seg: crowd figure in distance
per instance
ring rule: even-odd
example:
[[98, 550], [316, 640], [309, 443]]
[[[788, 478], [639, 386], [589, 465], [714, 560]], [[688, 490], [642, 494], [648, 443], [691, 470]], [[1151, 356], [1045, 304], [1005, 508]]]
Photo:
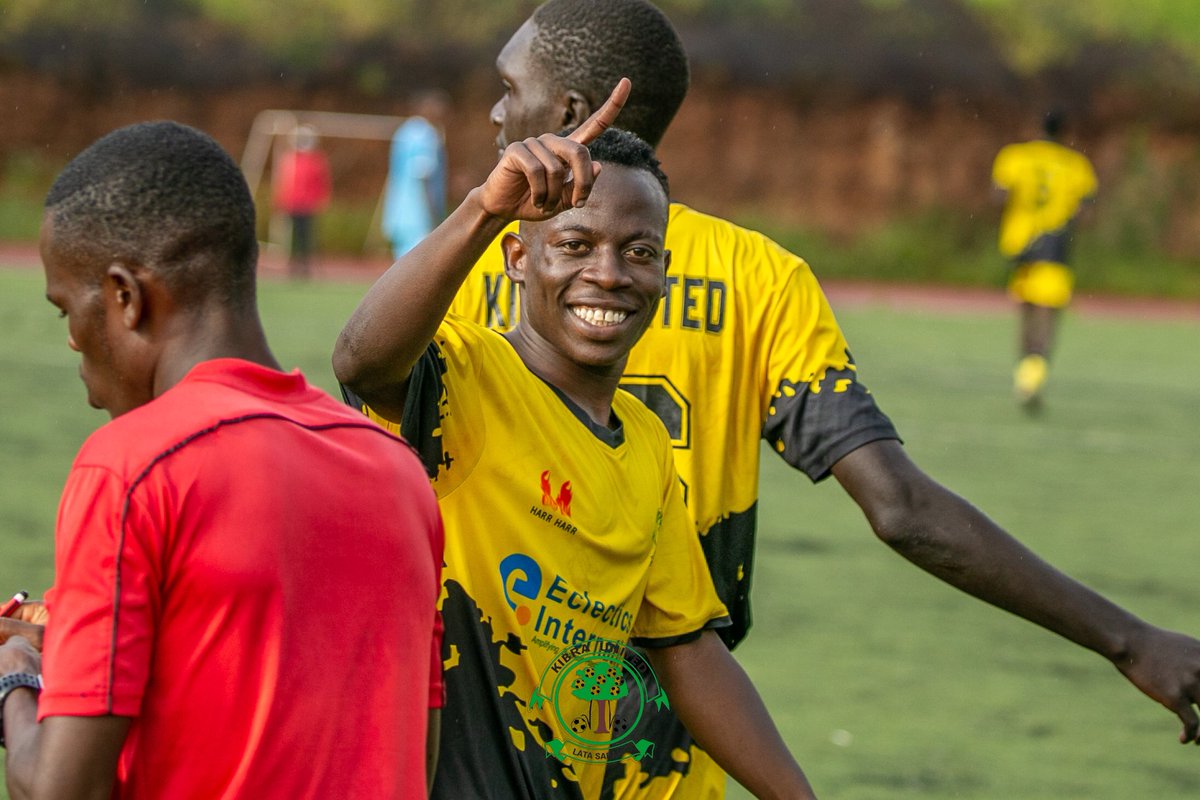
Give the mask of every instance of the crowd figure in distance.
[[302, 125], [297, 127], [293, 135], [293, 146], [282, 154], [274, 170], [273, 202], [276, 209], [288, 216], [290, 233], [287, 265], [290, 276], [296, 279], [308, 279], [311, 275], [311, 262], [316, 249], [317, 216], [328, 207], [332, 192], [331, 172], [327, 157], [318, 145], [319, 139], [316, 131], [312, 126]]
[[446, 211], [447, 161], [443, 131], [450, 112], [450, 98], [445, 92], [430, 89], [416, 94], [411, 104], [412, 113], [395, 131], [390, 145], [388, 173], [382, 215], [382, 231], [391, 245], [393, 256], [398, 258], [409, 250], [444, 219]]

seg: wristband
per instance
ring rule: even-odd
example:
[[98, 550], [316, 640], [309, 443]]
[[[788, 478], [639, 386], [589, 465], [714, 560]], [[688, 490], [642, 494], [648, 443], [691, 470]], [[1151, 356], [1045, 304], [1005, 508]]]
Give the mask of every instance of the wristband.
[[18, 688], [29, 688], [39, 695], [43, 687], [41, 676], [28, 673], [12, 673], [0, 677], [0, 748], [5, 747], [3, 716], [3, 710], [5, 702], [12, 691]]

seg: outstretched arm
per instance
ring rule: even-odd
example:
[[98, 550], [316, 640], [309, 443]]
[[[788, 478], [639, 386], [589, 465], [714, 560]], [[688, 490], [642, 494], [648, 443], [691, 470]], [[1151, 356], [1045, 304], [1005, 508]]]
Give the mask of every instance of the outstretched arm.
[[787, 798], [799, 800], [816, 797], [803, 772], [788, 750], [753, 685], [716, 634], [706, 630], [698, 639], [685, 644], [647, 651], [656, 674], [665, 686], [672, 707], [697, 742], [736, 780], [759, 798]]
[[916, 466], [895, 440], [873, 442], [850, 453], [833, 466], [833, 474], [864, 512], [876, 534], [907, 560], [965, 592], [1044, 627], [1107, 658], [1140, 690], [1176, 714], [1184, 725], [1179, 741], [1200, 743], [1200, 721], [1193, 706], [1200, 702], [1200, 641], [1150, 625], [1047, 564], [965, 500], [940, 485]]
[[513, 220], [544, 220], [585, 203], [600, 166], [591, 162], [586, 146], [614, 122], [629, 94], [630, 82], [623, 78], [603, 106], [568, 137], [545, 135], [509, 145], [484, 184], [474, 189], [452, 214], [412, 250], [405, 254], [372, 286], [343, 329], [333, 352], [334, 374], [381, 415], [398, 422], [403, 412], [403, 390], [412, 368], [432, 338], [469, 270], [504, 227]]

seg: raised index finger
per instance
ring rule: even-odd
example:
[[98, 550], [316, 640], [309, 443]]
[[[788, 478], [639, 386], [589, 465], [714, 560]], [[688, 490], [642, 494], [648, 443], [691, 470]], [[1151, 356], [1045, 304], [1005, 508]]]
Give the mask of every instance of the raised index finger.
[[604, 104], [566, 138], [586, 146], [598, 137], [613, 124], [628, 99], [631, 89], [630, 79], [622, 77]]

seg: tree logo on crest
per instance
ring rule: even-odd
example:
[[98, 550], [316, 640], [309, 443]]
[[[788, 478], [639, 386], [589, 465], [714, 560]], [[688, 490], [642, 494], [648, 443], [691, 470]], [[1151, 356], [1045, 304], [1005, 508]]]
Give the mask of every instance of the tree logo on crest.
[[530, 701], [531, 709], [542, 709], [548, 703], [554, 714], [558, 736], [545, 745], [546, 755], [563, 762], [604, 763], [653, 757], [655, 744], [639, 735], [649, 716], [670, 706], [646, 657], [621, 643], [597, 637], [562, 650], [546, 668]]

